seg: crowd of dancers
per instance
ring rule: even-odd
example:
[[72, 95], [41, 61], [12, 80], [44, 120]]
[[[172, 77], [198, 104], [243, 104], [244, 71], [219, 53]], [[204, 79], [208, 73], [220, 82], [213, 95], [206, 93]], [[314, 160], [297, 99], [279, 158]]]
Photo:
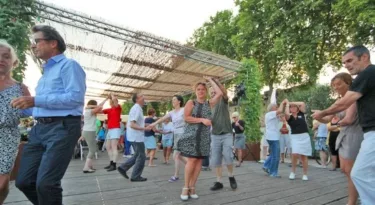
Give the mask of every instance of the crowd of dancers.
[[[195, 98], [184, 103], [183, 97], [177, 95], [172, 98], [173, 110], [155, 121], [155, 110], [149, 110], [147, 118], [143, 114], [145, 99], [141, 93], [136, 93], [131, 97], [134, 104], [129, 113], [126, 128], [126, 137], [135, 153], [122, 164], [117, 165], [119, 140], [121, 135], [121, 108], [115, 95], [110, 94], [107, 99], [99, 104], [92, 99], [84, 109], [84, 100], [86, 88], [86, 75], [79, 63], [65, 57], [66, 44], [60, 34], [51, 26], [34, 26], [33, 30], [33, 42], [32, 47], [36, 57], [43, 60], [43, 74], [37, 85], [35, 96], [31, 96], [26, 86], [15, 81], [11, 76], [11, 72], [18, 62], [13, 47], [4, 41], [0, 41], [0, 95], [1, 99], [0, 138], [0, 205], [4, 202], [9, 190], [10, 175], [16, 158], [20, 135], [18, 128], [20, 117], [31, 116], [38, 122], [30, 129], [28, 142], [23, 149], [15, 185], [33, 204], [48, 205], [62, 205], [62, 194], [61, 181], [69, 164], [75, 146], [81, 135], [86, 141], [90, 150], [83, 169], [84, 173], [91, 173], [95, 171], [92, 160], [96, 149], [96, 114], [101, 113], [108, 115], [106, 147], [109, 158], [108, 172], [117, 170], [123, 177], [134, 182], [143, 182], [147, 180], [142, 174], [148, 153], [150, 167], [154, 166], [153, 160], [156, 148], [155, 133], [169, 135], [161, 141], [166, 149], [165, 162], [168, 163], [173, 144], [174, 175], [168, 180], [175, 183], [180, 177], [180, 164], [184, 163], [184, 181], [180, 197], [184, 201], [199, 198], [196, 187], [203, 161], [209, 157], [210, 167], [215, 168], [216, 179], [210, 190], [215, 191], [224, 188], [222, 169], [225, 164], [230, 187], [234, 190], [238, 188], [233, 169], [233, 143], [240, 155], [245, 143], [244, 131], [246, 127], [244, 121], [239, 120], [239, 113], [233, 113], [231, 118], [229, 110], [229, 101], [226, 90], [218, 80], [210, 77], [204, 77], [205, 81], [194, 85]], [[341, 97], [329, 108], [322, 111], [314, 111], [313, 118], [323, 123], [331, 122], [332, 126], [340, 127], [340, 134], [336, 137], [335, 148], [339, 152], [341, 168], [348, 178], [349, 205], [355, 204], [358, 192], [363, 205], [375, 204], [375, 108], [373, 104], [375, 96], [375, 66], [371, 64], [369, 50], [362, 46], [355, 46], [343, 54], [343, 63], [351, 75], [358, 75], [353, 82], [350, 74], [339, 74], [332, 79], [331, 86]], [[280, 160], [280, 144], [286, 143], [281, 136], [290, 134], [290, 145], [292, 156], [292, 166], [289, 180], [296, 180], [296, 167], [298, 159], [302, 162], [303, 168], [302, 180], [308, 181], [308, 157], [313, 153], [305, 117], [306, 107], [303, 102], [290, 102], [287, 98], [279, 104], [269, 104], [265, 117], [265, 136], [270, 148], [270, 154], [262, 168], [273, 178], [279, 178], [278, 167]], [[160, 130], [156, 129], [157, 125], [169, 120], [171, 124]], [[103, 105], [108, 100], [111, 107], [103, 110]], [[81, 131], [81, 115], [84, 115], [84, 124]], [[236, 166], [241, 166], [241, 156]], [[233, 130], [236, 137], [233, 142]]]

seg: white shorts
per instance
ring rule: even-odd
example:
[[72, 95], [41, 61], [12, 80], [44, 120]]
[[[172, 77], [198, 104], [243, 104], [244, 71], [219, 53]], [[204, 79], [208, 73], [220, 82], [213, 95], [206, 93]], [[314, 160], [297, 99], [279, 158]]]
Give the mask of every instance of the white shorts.
[[107, 138], [107, 139], [111, 140], [112, 139], [119, 139], [121, 135], [121, 129], [119, 128], [111, 128], [113, 129], [108, 129]]

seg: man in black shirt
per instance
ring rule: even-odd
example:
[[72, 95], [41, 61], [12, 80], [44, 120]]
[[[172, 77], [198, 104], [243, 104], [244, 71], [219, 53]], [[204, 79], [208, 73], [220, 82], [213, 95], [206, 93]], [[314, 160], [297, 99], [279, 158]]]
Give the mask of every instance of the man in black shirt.
[[351, 173], [351, 177], [357, 189], [361, 199], [362, 204], [366, 205], [375, 204], [375, 152], [375, 72], [375, 65], [371, 65], [369, 50], [363, 46], [355, 46], [346, 51], [342, 57], [343, 63], [351, 75], [357, 75], [350, 89], [343, 98], [335, 103], [328, 109], [321, 111], [315, 111], [312, 118], [319, 120], [325, 116], [337, 113], [346, 109], [351, 105], [356, 102], [357, 104], [360, 123], [364, 132], [364, 139], [361, 145], [361, 148], [357, 157]]

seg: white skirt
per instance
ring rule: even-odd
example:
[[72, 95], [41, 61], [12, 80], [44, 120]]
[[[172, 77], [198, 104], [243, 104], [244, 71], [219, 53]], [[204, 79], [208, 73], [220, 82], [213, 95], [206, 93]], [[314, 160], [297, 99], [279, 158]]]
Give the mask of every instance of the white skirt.
[[312, 154], [312, 147], [310, 137], [308, 133], [303, 133], [301, 134], [291, 134], [290, 138], [291, 142], [292, 152], [294, 154], [298, 154], [306, 156], [311, 156]]

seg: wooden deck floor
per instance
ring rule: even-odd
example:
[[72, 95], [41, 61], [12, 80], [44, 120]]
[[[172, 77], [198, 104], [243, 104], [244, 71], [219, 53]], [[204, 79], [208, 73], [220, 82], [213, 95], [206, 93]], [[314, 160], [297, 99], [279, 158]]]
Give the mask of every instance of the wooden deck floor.
[[[235, 174], [238, 184], [238, 190], [232, 191], [229, 186], [229, 182], [227, 177], [223, 178], [224, 189], [219, 191], [213, 192], [208, 189], [215, 180], [214, 172], [201, 172], [196, 188], [197, 194], [201, 197], [195, 200], [191, 199], [186, 202], [180, 201], [179, 196], [183, 184], [183, 180], [169, 184], [168, 180], [174, 171], [174, 165], [165, 165], [161, 164], [161, 153], [158, 152], [159, 159], [155, 161], [158, 166], [153, 168], [145, 167], [143, 176], [148, 178], [148, 182], [138, 183], [133, 183], [124, 179], [117, 171], [109, 172], [101, 168], [107, 165], [107, 156], [102, 152], [99, 160], [95, 161], [97, 172], [92, 174], [82, 174], [83, 161], [77, 160], [72, 160], [63, 180], [64, 200], [65, 205], [83, 204], [88, 205], [114, 205], [131, 204], [129, 205], [166, 204], [170, 205], [177, 204], [216, 204], [246, 205], [253, 204], [282, 205], [292, 204], [299, 205], [316, 205], [321, 204], [328, 205], [342, 205], [346, 204], [347, 196], [346, 179], [343, 174], [337, 171], [332, 173], [326, 169], [322, 169], [310, 166], [309, 177], [310, 181], [301, 181], [301, 168], [298, 168], [296, 180], [292, 181], [288, 179], [290, 168], [284, 164], [280, 164], [280, 175], [283, 177], [279, 179], [272, 179], [266, 176], [259, 163], [251, 162], [245, 162], [242, 167], [235, 169]], [[32, 204], [12, 184], [9, 196], [5, 204], [22, 205]], [[224, 176], [226, 176], [225, 168], [224, 170]]]

